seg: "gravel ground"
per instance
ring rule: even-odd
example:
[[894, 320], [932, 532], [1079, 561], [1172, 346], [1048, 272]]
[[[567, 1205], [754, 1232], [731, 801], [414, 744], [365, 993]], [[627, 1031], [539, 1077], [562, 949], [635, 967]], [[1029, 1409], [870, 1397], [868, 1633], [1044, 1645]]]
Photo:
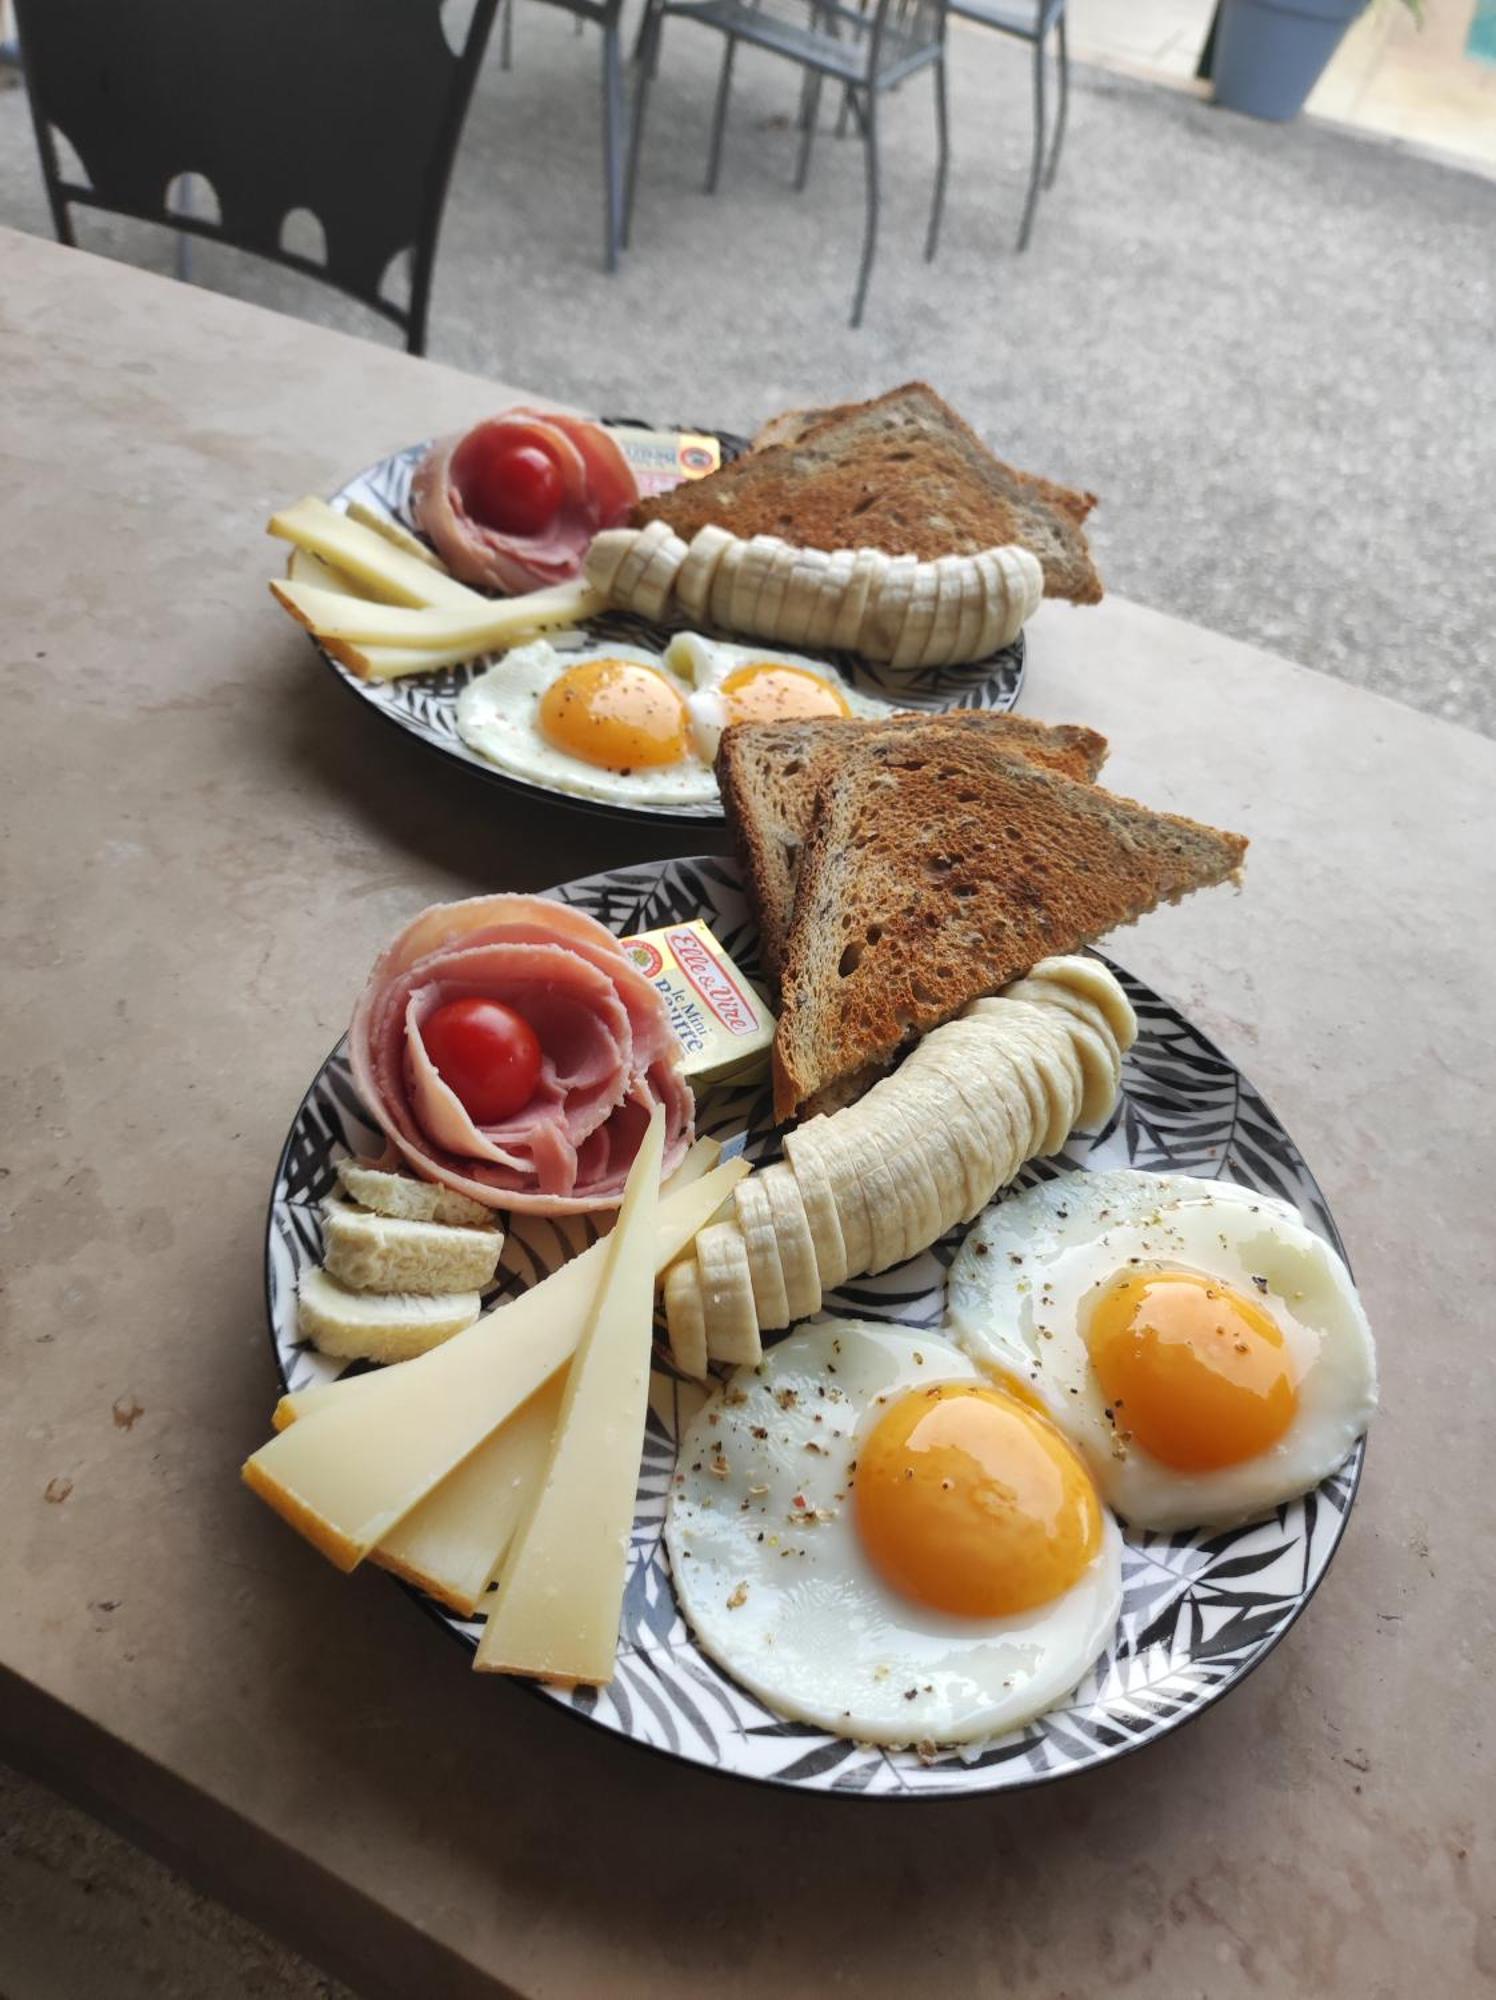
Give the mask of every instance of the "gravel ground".
[[[1028, 138], [1025, 70], [1012, 46], [972, 32], [953, 37], [954, 158], [942, 253], [931, 268], [919, 259], [932, 153], [929, 88], [917, 80], [888, 107], [884, 235], [864, 331], [845, 329], [862, 213], [858, 149], [824, 136], [808, 193], [792, 195], [794, 77], [781, 66], [743, 54], [720, 194], [700, 193], [716, 41], [687, 27], [672, 28], [651, 113], [634, 250], [614, 281], [600, 273], [595, 44], [545, 9], [524, 11], [514, 74], [487, 63], [455, 172], [434, 299], [432, 354], [594, 407], [743, 427], [784, 406], [865, 394], [918, 374], [932, 380], [1008, 457], [1101, 493], [1093, 539], [1114, 589], [1453, 720], [1496, 734], [1496, 565], [1489, 560], [1488, 497], [1496, 481], [1496, 380], [1492, 352], [1496, 184], [1315, 126], [1259, 127], [1178, 94], [1077, 70], [1065, 161], [1026, 257], [1012, 254]], [[187, 1995], [311, 2000], [345, 1991], [28, 1781], [0, 1770], [0, 1993], [8, 2000]], [[242, 296], [384, 339], [365, 314], [318, 287], [207, 246], [196, 251], [196, 277]], [[0, 91], [0, 223], [48, 230], [22, 93]], [[167, 270], [170, 250], [155, 232], [85, 217], [82, 241]], [[393, 444], [370, 411], [370, 451]]]

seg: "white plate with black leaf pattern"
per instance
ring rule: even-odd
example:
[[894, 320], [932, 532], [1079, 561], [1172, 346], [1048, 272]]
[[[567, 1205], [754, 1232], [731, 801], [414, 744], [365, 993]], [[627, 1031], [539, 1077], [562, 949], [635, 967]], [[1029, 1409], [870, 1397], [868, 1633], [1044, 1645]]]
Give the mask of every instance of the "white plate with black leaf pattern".
[[[318, 652], [336, 679], [381, 716], [437, 754], [451, 758], [505, 789], [544, 796], [581, 810], [653, 824], [692, 820], [708, 824], [723, 824], [720, 803], [651, 805], [589, 799], [502, 771], [468, 746], [456, 731], [457, 699], [463, 688], [501, 656], [492, 654], [458, 667], [386, 682], [365, 681], [318, 646]], [[904, 708], [1009, 710], [1016, 704], [1024, 676], [1024, 634], [985, 660], [955, 668], [894, 673], [847, 653], [801, 647], [801, 653], [824, 661], [855, 688]], [[411, 480], [428, 446], [419, 443], [386, 457], [349, 481], [330, 500], [341, 511], [355, 500], [416, 534], [410, 499]], [[625, 643], [659, 653], [690, 621], [676, 613], [653, 622], [630, 613], [609, 612], [578, 626], [585, 644]], [[716, 432], [725, 461], [740, 454], [745, 441], [728, 433]]]
[[[1231, 1532], [1125, 1533], [1123, 1614], [1113, 1643], [1074, 1694], [1044, 1717], [974, 1755], [877, 1749], [777, 1718], [696, 1647], [677, 1608], [661, 1532], [678, 1436], [702, 1403], [703, 1389], [676, 1376], [658, 1343], [617, 1665], [608, 1687], [534, 1692], [633, 1742], [737, 1777], [837, 1794], [914, 1799], [1020, 1788], [1093, 1768], [1143, 1746], [1193, 1718], [1248, 1674], [1287, 1631], [1323, 1577], [1343, 1532], [1361, 1472], [1364, 1439], [1333, 1477], [1263, 1521]], [[1061, 1156], [1026, 1167], [1015, 1186], [1070, 1169], [1130, 1168], [1229, 1179], [1291, 1201], [1310, 1227], [1341, 1249], [1328, 1206], [1290, 1136], [1235, 1066], [1158, 994], [1113, 965], [1138, 1014], [1139, 1038], [1124, 1062], [1122, 1098], [1104, 1131], [1073, 1135]], [[352, 1086], [342, 1043], [315, 1078], [293, 1122], [276, 1175], [266, 1239], [267, 1302], [277, 1367], [288, 1392], [349, 1372], [297, 1338], [295, 1300], [298, 1275], [321, 1260], [320, 1200], [333, 1188], [335, 1161], [384, 1146]], [[757, 974], [757, 936], [732, 862], [703, 856], [626, 868], [580, 879], [549, 892], [623, 935], [702, 917], [748, 974]], [[827, 1297], [826, 1311], [932, 1329], [942, 1320], [945, 1274], [965, 1230], [959, 1227], [919, 1258]], [[491, 1302], [525, 1288], [592, 1240], [587, 1219], [514, 1217]], [[760, 1164], [777, 1153], [766, 1087], [709, 1090], [698, 1098], [698, 1130], [742, 1146]], [[475, 1648], [480, 1627], [421, 1599], [464, 1647]]]

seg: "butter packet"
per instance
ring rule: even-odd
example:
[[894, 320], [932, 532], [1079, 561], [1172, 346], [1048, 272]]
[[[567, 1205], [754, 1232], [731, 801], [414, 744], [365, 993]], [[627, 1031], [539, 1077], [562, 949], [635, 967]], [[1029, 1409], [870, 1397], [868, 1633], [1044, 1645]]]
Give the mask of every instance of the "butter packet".
[[636, 426], [612, 425], [607, 426], [633, 471], [641, 497], [648, 498], [667, 491], [684, 482], [706, 476], [720, 468], [722, 456], [719, 439], [709, 434], [650, 431]]
[[671, 1023], [684, 1052], [684, 1073], [693, 1086], [747, 1082], [765, 1073], [775, 1028], [774, 1017], [746, 976], [741, 973], [703, 921], [695, 920], [622, 939], [625, 951], [666, 1000]]

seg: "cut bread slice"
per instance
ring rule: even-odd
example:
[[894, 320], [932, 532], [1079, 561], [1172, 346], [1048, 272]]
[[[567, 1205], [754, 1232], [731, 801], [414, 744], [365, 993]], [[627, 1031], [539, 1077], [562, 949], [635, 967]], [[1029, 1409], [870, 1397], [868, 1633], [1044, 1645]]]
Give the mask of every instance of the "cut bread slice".
[[833, 775], [849, 746], [894, 730], [912, 730], [929, 739], [951, 729], [972, 730], [991, 742], [1078, 780], [1094, 779], [1106, 756], [1106, 738], [1082, 726], [1046, 724], [1027, 717], [960, 709], [937, 714], [902, 714], [883, 721], [795, 721], [731, 726], [723, 733], [716, 763], [719, 786], [757, 918], [765, 970], [777, 978], [792, 920], [799, 853], [811, 827], [818, 792]]
[[493, 1227], [494, 1212], [464, 1195], [434, 1183], [419, 1180], [407, 1174], [384, 1170], [369, 1162], [350, 1158], [337, 1162], [337, 1178], [352, 1202], [388, 1217], [474, 1227]]
[[496, 1227], [477, 1229], [424, 1221], [385, 1217], [335, 1200], [323, 1205], [325, 1244], [324, 1258], [327, 1274], [351, 1290], [388, 1293], [407, 1292], [430, 1295], [485, 1288], [492, 1283], [505, 1237]]
[[824, 790], [802, 857], [792, 928], [784, 951], [779, 1018], [773, 1054], [776, 1116], [783, 1120], [837, 1081], [891, 1059], [903, 1045], [1054, 954], [1071, 953], [1165, 901], [1236, 876], [1248, 844], [1243, 837], [1160, 812], [1003, 752], [979, 731], [893, 731], [855, 743]]
[[341, 1359], [364, 1359], [381, 1363], [399, 1363], [425, 1352], [472, 1324], [482, 1310], [479, 1290], [437, 1294], [394, 1293], [384, 1294], [348, 1289], [321, 1269], [308, 1270], [299, 1281], [297, 1296], [298, 1332], [322, 1353]]
[[871, 546], [890, 554], [929, 559], [1016, 544], [1035, 554], [1044, 569], [1045, 594], [1083, 603], [1099, 601], [1103, 590], [1082, 527], [1096, 497], [1005, 465], [927, 384], [914, 381], [869, 402], [789, 415], [767, 426], [751, 451], [712, 474], [639, 502], [631, 518], [635, 524], [662, 520], [686, 541], [709, 523], [745, 538], [769, 533], [795, 545], [829, 550]]

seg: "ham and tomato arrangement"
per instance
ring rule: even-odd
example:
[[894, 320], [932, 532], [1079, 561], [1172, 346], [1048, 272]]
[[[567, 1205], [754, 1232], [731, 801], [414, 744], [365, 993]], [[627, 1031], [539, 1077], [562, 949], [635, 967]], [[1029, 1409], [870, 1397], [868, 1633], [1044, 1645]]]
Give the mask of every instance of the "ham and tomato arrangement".
[[414, 1172], [490, 1208], [556, 1214], [615, 1208], [656, 1105], [662, 1108], [665, 1171], [678, 1166], [692, 1137], [693, 1101], [665, 1001], [612, 934], [583, 913], [536, 898], [500, 895], [437, 906], [416, 919], [382, 954], [357, 1005], [350, 1033], [353, 1074], [363, 1099], [397, 1152]]

